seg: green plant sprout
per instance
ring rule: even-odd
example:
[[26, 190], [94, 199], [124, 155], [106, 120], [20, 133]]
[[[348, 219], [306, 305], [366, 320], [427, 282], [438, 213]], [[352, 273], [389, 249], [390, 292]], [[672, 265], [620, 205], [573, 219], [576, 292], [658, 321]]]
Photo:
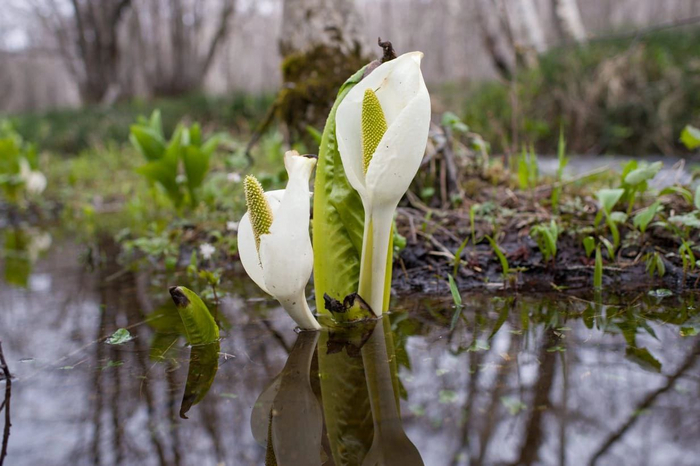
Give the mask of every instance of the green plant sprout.
[[602, 290], [603, 278], [603, 264], [601, 250], [600, 246], [597, 246], [595, 252], [595, 259], [594, 272], [593, 283], [594, 289], [598, 290]]
[[700, 145], [700, 129], [690, 125], [686, 125], [682, 132], [680, 137], [680, 141], [690, 150], [697, 149]]
[[649, 253], [645, 255], [646, 269], [647, 272], [652, 279], [655, 275], [660, 278], [664, 276], [666, 272], [666, 268], [665, 264], [661, 255], [658, 251], [654, 251]]
[[560, 129], [557, 154], [558, 156], [558, 165], [556, 175], [556, 179], [554, 187], [552, 190], [551, 199], [551, 205], [554, 213], [559, 213], [559, 207], [562, 190], [563, 188], [562, 183], [564, 171], [569, 162], [569, 159], [566, 155], [566, 143], [563, 132], [563, 128]]
[[[620, 217], [614, 215], [613, 209], [624, 193], [624, 189], [602, 189], [595, 193], [605, 217], [606, 224], [610, 230], [613, 238], [613, 252], [619, 247], [620, 241], [619, 230], [617, 226], [621, 219]], [[598, 222], [598, 218], [596, 218], [596, 225]]]
[[557, 242], [560, 230], [555, 220], [551, 220], [549, 224], [541, 224], [532, 228], [530, 232], [531, 236], [535, 239], [544, 258], [545, 262], [553, 262], [557, 252]]
[[[203, 141], [200, 125], [196, 123], [189, 127], [179, 124], [168, 142], [163, 133], [160, 111], [155, 110], [149, 119], [141, 117], [137, 123], [131, 126], [130, 142], [146, 159], [147, 163], [137, 168], [137, 172], [144, 176], [149, 182], [160, 186], [164, 189], [174, 206], [179, 209], [187, 198], [190, 207], [197, 206], [198, 192], [209, 170], [211, 157], [223, 140], [223, 135], [215, 135]], [[180, 165], [184, 168], [184, 182], [180, 181]]]
[[522, 151], [517, 160], [517, 177], [520, 190], [534, 189], [537, 183], [539, 172], [537, 156], [532, 146], [528, 152], [527, 147], [523, 146]]

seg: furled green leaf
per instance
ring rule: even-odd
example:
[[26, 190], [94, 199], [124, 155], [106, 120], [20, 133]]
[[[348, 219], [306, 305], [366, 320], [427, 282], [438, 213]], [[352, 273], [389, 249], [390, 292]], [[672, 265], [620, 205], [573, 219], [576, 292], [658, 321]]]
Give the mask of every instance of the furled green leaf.
[[700, 129], [694, 127], [688, 124], [683, 130], [681, 134], [680, 140], [688, 149], [692, 150], [700, 147]]
[[199, 296], [192, 291], [182, 286], [170, 287], [170, 294], [177, 307], [178, 311], [183, 322], [188, 342], [191, 345], [202, 345], [211, 343], [219, 339], [219, 329], [210, 312]]
[[462, 304], [462, 299], [455, 281], [452, 275], [448, 273], [448, 283], [449, 287], [455, 306], [460, 307]]
[[337, 107], [352, 87], [360, 81], [364, 73], [364, 67], [347, 80], [340, 90], [335, 103], [328, 117], [321, 141], [315, 179], [313, 217], [314, 277], [317, 308], [318, 312], [324, 312], [323, 297], [326, 293], [333, 298], [342, 301], [345, 297], [358, 289], [364, 220], [364, 210], [359, 195], [350, 185], [345, 175], [338, 149], [335, 131], [335, 118]]
[[586, 236], [588, 237], [584, 238], [583, 243], [587, 257], [590, 257], [595, 248], [595, 241], [594, 237], [590, 236]]
[[493, 250], [501, 264], [504, 276], [507, 276], [510, 272], [509, 264], [506, 257], [501, 250], [496, 242], [490, 236], [486, 236], [486, 240], [487, 239], [491, 245]]
[[595, 261], [594, 276], [594, 288], [598, 289], [602, 289], [603, 275], [603, 265], [601, 252], [600, 245], [596, 249]]

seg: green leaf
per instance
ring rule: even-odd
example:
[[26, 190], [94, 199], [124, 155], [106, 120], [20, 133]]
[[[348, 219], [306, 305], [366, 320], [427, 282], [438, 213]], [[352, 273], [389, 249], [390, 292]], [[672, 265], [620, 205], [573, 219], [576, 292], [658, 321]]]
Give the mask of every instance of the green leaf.
[[491, 245], [494, 252], [497, 256], [502, 268], [504, 276], [507, 276], [510, 272], [509, 264], [507, 259], [497, 244], [490, 236], [485, 236]]
[[590, 257], [593, 252], [595, 248], [595, 241], [594, 237], [590, 236], [587, 236], [583, 241], [584, 249], [585, 247], [586, 257]]
[[170, 293], [172, 298], [176, 305], [184, 326], [189, 345], [203, 345], [211, 343], [219, 339], [219, 329], [209, 310], [196, 293], [182, 286], [170, 287]]
[[601, 252], [600, 245], [596, 249], [595, 263], [594, 272], [594, 288], [598, 289], [602, 289], [603, 275], [603, 265]]
[[628, 217], [626, 213], [624, 212], [617, 211], [615, 212], [611, 212], [609, 216], [609, 219], [613, 222], [617, 224], [626, 222]]
[[319, 146], [322, 142], [322, 138], [323, 136], [321, 132], [317, 129], [311, 125], [307, 125], [306, 128], [307, 133], [310, 135]]
[[191, 350], [186, 384], [179, 413], [181, 418], [187, 419], [186, 414], [190, 408], [200, 402], [208, 392], [213, 382], [218, 370], [218, 358], [220, 347], [219, 341], [214, 342], [206, 345], [193, 346]]
[[624, 189], [600, 189], [596, 194], [596, 196], [599, 201], [604, 212], [608, 215], [612, 212], [612, 210], [624, 193]]
[[182, 198], [182, 194], [176, 180], [177, 176], [177, 165], [173, 165], [166, 157], [159, 160], [153, 161], [137, 168], [136, 171], [148, 179], [152, 183], [157, 183], [163, 187], [171, 200], [176, 206], [180, 205]]
[[469, 131], [469, 127], [455, 114], [448, 111], [443, 114], [441, 120], [441, 126], [450, 128], [450, 129], [455, 132], [465, 133]]
[[696, 209], [700, 210], [700, 187], [699, 185], [696, 189], [694, 196], [694, 205]]
[[453, 269], [453, 276], [457, 275], [460, 263], [461, 263], [461, 255], [469, 240], [469, 237], [466, 237], [455, 252], [454, 256]]
[[693, 196], [691, 192], [687, 188], [680, 186], [671, 186], [663, 189], [659, 194], [659, 196], [667, 195], [672, 194], [677, 194], [681, 196], [689, 203], [693, 202]]
[[155, 161], [159, 159], [163, 156], [165, 149], [165, 142], [162, 136], [151, 128], [140, 125], [132, 125], [130, 131], [130, 140], [136, 149], [150, 161]]
[[688, 214], [672, 216], [667, 219], [671, 223], [683, 226], [695, 228], [700, 228], [700, 221], [695, 213], [688, 213]]
[[204, 152], [198, 147], [191, 145], [184, 148], [182, 152], [185, 171], [187, 178], [188, 187], [194, 203], [194, 193], [196, 189], [200, 187], [209, 169], [210, 159], [210, 154]]
[[659, 210], [661, 206], [661, 201], [656, 201], [651, 205], [641, 211], [634, 216], [633, 222], [634, 226], [639, 229], [644, 234], [648, 226], [655, 216]]
[[106, 341], [107, 344], [114, 345], [120, 345], [132, 340], [133, 338], [129, 331], [125, 328], [120, 328], [114, 332]]
[[656, 176], [663, 166], [663, 162], [656, 162], [650, 165], [644, 165], [628, 173], [624, 180], [624, 182], [632, 186], [634, 186], [646, 181], [650, 180]]
[[359, 195], [350, 185], [345, 175], [339, 153], [335, 132], [335, 116], [338, 106], [353, 86], [360, 81], [364, 73], [364, 67], [349, 78], [341, 88], [326, 123], [319, 151], [314, 190], [313, 222], [314, 275], [317, 309], [324, 313], [323, 297], [326, 293], [333, 298], [342, 301], [345, 297], [358, 289], [364, 220], [364, 210]]
[[692, 150], [700, 147], [700, 129], [694, 127], [688, 124], [682, 131], [681, 135], [680, 140], [688, 149]]
[[510, 415], [513, 416], [517, 415], [518, 413], [527, 409], [527, 405], [526, 405], [519, 399], [515, 397], [509, 396], [501, 396], [500, 400], [503, 406], [508, 410]]
[[163, 129], [162, 128], [162, 124], [161, 113], [159, 109], [155, 109], [152, 113], [150, 118], [147, 123], [153, 131], [163, 139], [164, 139]]
[[639, 348], [631, 346], [626, 347], [626, 358], [636, 363], [641, 367], [646, 370], [654, 372], [661, 372], [662, 364], [655, 358], [649, 352], [646, 348]]
[[452, 275], [448, 273], [448, 282], [450, 290], [453, 300], [454, 304], [458, 307], [462, 305], [462, 299], [455, 281]]

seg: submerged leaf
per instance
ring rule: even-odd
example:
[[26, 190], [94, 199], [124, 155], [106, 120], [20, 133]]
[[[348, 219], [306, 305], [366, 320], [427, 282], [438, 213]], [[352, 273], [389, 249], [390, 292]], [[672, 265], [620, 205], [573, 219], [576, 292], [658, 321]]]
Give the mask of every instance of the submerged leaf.
[[120, 345], [132, 340], [134, 338], [126, 328], [120, 328], [114, 332], [106, 341], [107, 344], [114, 345]]

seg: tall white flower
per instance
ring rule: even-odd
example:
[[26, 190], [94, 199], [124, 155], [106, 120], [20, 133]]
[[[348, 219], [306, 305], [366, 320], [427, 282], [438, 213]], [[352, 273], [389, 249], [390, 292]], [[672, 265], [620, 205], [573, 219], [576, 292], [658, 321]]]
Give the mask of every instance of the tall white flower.
[[257, 179], [252, 176], [247, 176], [244, 181], [244, 186], [248, 210], [241, 220], [238, 229], [238, 244], [241, 261], [247, 273], [260, 288], [277, 299], [301, 329], [321, 329], [309, 308], [305, 296], [305, 287], [313, 269], [313, 252], [309, 233], [310, 205], [309, 179], [316, 162], [314, 158], [302, 157], [295, 151], [290, 151], [285, 154], [284, 160], [289, 179], [286, 189], [265, 193]]
[[365, 211], [365, 226], [359, 294], [368, 302], [378, 316], [383, 312], [384, 288], [388, 251], [394, 212], [401, 198], [408, 188], [418, 170], [426, 147], [430, 120], [430, 99], [420, 68], [420, 63], [423, 56], [422, 52], [411, 52], [383, 64], [378, 67], [351, 90], [340, 104], [336, 116], [336, 132], [341, 159], [349, 182], [361, 197]]

